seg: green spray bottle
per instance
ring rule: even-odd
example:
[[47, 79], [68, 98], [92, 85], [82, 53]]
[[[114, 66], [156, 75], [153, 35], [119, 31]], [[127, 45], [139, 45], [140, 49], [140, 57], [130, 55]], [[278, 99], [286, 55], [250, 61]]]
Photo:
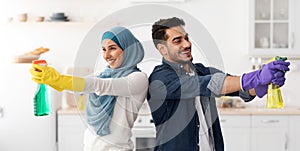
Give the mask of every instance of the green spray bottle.
[[[51, 113], [52, 107], [51, 109], [51, 104], [47, 88], [45, 84], [38, 84], [37, 90], [34, 97], [34, 115], [37, 116], [42, 116], [49, 115]], [[36, 64], [38, 64], [42, 66], [46, 66], [47, 64], [48, 63], [44, 60], [35, 60], [31, 63]]]
[[[267, 101], [267, 105], [266, 103], [267, 108], [283, 108], [284, 106], [284, 105], [281, 92], [280, 87], [281, 86], [277, 85], [270, 83], [268, 86]], [[277, 56], [275, 57], [274, 57], [266, 63], [268, 63], [276, 60], [280, 60], [284, 61], [288, 59], [285, 57], [281, 57]]]

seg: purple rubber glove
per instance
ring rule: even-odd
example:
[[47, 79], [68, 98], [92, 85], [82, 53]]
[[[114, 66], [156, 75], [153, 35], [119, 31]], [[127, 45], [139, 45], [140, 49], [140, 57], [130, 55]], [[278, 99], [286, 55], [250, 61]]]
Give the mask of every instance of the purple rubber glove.
[[266, 94], [267, 94], [268, 89], [268, 85], [259, 85], [253, 89], [255, 89], [256, 97], [257, 95], [260, 99], [261, 98]]
[[284, 77], [284, 73], [283, 76], [279, 76], [284, 72], [289, 71], [289, 70], [288, 66], [291, 64], [289, 62], [285, 62], [281, 60], [278, 60], [271, 62], [262, 66], [262, 69], [254, 71], [249, 73], [245, 73], [242, 77], [242, 86], [245, 91], [246, 91], [252, 88], [255, 88], [260, 85], [267, 85], [273, 81], [271, 80], [277, 79], [273, 82], [277, 83], [281, 83], [279, 82], [283, 80], [278, 80], [279, 78]]
[[[275, 79], [272, 80], [272, 83], [276, 85], [279, 85], [280, 87], [284, 85], [285, 81], [286, 80], [284, 76], [286, 74], [283, 72], [277, 72], [279, 73], [275, 74]], [[266, 93], [267, 95], [268, 88], [268, 84], [266, 85], [259, 85], [253, 89], [255, 89], [255, 91], [256, 95], [260, 98], [262, 98]]]

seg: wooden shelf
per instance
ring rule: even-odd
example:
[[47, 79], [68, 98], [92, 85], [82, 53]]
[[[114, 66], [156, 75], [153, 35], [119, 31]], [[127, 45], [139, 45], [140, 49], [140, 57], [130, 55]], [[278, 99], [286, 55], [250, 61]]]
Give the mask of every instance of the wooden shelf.
[[183, 3], [187, 1], [185, 0], [130, 0], [130, 2], [135, 3]]
[[73, 26], [86, 27], [90, 27], [96, 24], [96, 22], [52, 22], [46, 21], [44, 22], [4, 22], [0, 23], [1, 26], [11, 27], [18, 26], [26, 26], [24, 27], [29, 26]]

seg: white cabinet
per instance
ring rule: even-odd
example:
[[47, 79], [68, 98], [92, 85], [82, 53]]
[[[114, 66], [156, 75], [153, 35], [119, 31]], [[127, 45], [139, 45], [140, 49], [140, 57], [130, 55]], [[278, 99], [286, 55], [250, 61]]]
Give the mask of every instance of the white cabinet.
[[290, 136], [290, 141], [289, 139], [290, 145], [289, 150], [292, 151], [296, 151], [300, 149], [300, 142], [299, 144], [300, 136], [300, 116], [290, 116], [290, 123], [289, 121], [290, 127], [290, 131], [289, 131], [291, 135]]
[[250, 116], [246, 115], [247, 116], [220, 116], [220, 120], [223, 134], [225, 149], [227, 151], [250, 151], [250, 127], [251, 123]]
[[257, 116], [252, 116], [251, 142], [252, 146], [251, 149], [254, 151], [286, 151], [288, 147], [289, 131], [288, 133], [289, 128], [288, 127], [288, 120], [289, 116], [261, 116], [255, 115]]
[[83, 120], [81, 116], [77, 114], [58, 114], [58, 140], [58, 151], [82, 151], [83, 149], [83, 142], [84, 132], [86, 128], [86, 127]]
[[295, 42], [295, 33], [294, 29], [295, 21], [294, 17], [295, 11], [294, 0], [250, 0], [250, 19], [249, 23], [250, 31], [250, 37], [249, 41], [250, 51], [250, 55], [255, 56], [266, 56], [271, 57], [275, 55], [282, 55], [286, 56], [299, 55], [300, 51], [294, 48]]
[[220, 115], [220, 120], [224, 139], [225, 151], [272, 151], [292, 151], [299, 150], [300, 146], [296, 141], [300, 139], [300, 130], [297, 130], [300, 125], [300, 117], [298, 116], [293, 117], [293, 125], [294, 126], [290, 127], [289, 120], [290, 116], [286, 115], [281, 116], [271, 115], [252, 115]]

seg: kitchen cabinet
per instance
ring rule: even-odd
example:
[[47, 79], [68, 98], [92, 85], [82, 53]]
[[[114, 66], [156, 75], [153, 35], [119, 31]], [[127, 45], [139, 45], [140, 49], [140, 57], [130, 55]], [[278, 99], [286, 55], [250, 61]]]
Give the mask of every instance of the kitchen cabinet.
[[290, 116], [266, 116], [254, 115], [256, 116], [252, 116], [251, 141], [251, 150], [256, 151], [286, 151], [288, 147], [288, 142], [289, 136], [288, 129], [288, 117]]
[[224, 142], [225, 146], [225, 150], [228, 151], [240, 150], [245, 151], [250, 151], [250, 129], [251, 121], [250, 116], [245, 115], [243, 116], [236, 115], [232, 116], [228, 116], [224, 115], [226, 116], [221, 116], [220, 119], [223, 135]]
[[[300, 144], [297, 142], [300, 138], [300, 130], [296, 130], [300, 128], [300, 116], [295, 114], [296, 115], [289, 115], [294, 114], [287, 110], [283, 111], [279, 110], [275, 111], [274, 110], [256, 111], [247, 111], [239, 110], [235, 113], [225, 114], [220, 114], [220, 118], [221, 126], [223, 134], [225, 149], [227, 151], [269, 151], [269, 150], [276, 151], [294, 151], [299, 150]], [[266, 112], [274, 112], [278, 112], [273, 115]], [[277, 114], [280, 112], [285, 113], [282, 115], [281, 113]]]
[[296, 151], [300, 149], [300, 142], [299, 144], [300, 136], [300, 116], [293, 115], [295, 116], [290, 116], [290, 120], [289, 125], [290, 125], [290, 129], [289, 131], [291, 135], [290, 136], [290, 145], [289, 150], [292, 151]]
[[84, 120], [82, 116], [77, 113], [78, 114], [66, 114], [58, 112], [58, 118], [57, 123], [58, 129], [57, 131], [58, 151], [82, 151], [83, 149], [83, 144], [84, 132], [86, 128], [86, 126], [83, 120]]
[[293, 0], [250, 0], [250, 4], [249, 6], [250, 12], [249, 16], [250, 16], [249, 24], [250, 30], [249, 47], [250, 55], [252, 56], [267, 57], [271, 57], [275, 55], [294, 56], [300, 54], [300, 50], [295, 50], [295, 31], [294, 27], [295, 23], [295, 5], [294, 7], [295, 1]]
[[[277, 151], [297, 151], [300, 147], [299, 141], [300, 137], [300, 111], [298, 108], [274, 109], [266, 109], [246, 108], [244, 109], [238, 109], [227, 111], [219, 110], [220, 116], [220, 121], [224, 139], [225, 151], [270, 151], [268, 150]], [[57, 112], [58, 140], [58, 151], [82, 151], [83, 147], [83, 137], [86, 126], [83, 120], [83, 112], [80, 112], [76, 109], [64, 109]], [[152, 150], [149, 148], [145, 148], [145, 146], [154, 146], [155, 130], [154, 125], [149, 120], [151, 121], [151, 117], [147, 116], [138, 117], [133, 129], [133, 136], [132, 138], [136, 146], [140, 148], [139, 150]], [[147, 124], [151, 123], [151, 125]]]

